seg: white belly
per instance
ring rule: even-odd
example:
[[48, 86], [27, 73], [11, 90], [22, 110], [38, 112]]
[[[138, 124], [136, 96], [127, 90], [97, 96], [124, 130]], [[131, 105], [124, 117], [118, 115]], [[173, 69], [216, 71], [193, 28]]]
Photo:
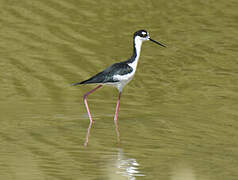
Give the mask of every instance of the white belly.
[[113, 79], [117, 81], [119, 81], [111, 84], [110, 85], [116, 86], [114, 87], [118, 87], [116, 88], [121, 92], [124, 86], [132, 80], [134, 76], [135, 72], [136, 71], [132, 71], [130, 74], [122, 75], [117, 75], [113, 76]]

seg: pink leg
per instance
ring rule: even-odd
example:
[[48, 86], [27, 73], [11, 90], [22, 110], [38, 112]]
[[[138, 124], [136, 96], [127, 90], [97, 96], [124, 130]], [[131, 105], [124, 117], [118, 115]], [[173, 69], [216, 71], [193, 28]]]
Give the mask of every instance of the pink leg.
[[119, 108], [120, 100], [121, 92], [119, 92], [119, 96], [117, 102], [116, 110], [114, 118], [114, 121], [117, 121]]
[[90, 123], [93, 123], [92, 116], [91, 115], [87, 101], [87, 96], [95, 91], [99, 88], [103, 86], [101, 85], [98, 86], [85, 94], [83, 98], [84, 99], [84, 103], [86, 107], [90, 121]]

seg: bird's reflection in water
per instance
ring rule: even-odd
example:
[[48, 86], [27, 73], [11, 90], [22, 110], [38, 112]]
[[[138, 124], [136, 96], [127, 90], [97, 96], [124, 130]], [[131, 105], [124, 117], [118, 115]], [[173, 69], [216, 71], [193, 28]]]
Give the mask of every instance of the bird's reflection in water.
[[[92, 127], [93, 123], [93, 122], [90, 121], [89, 126], [87, 130], [85, 141], [84, 146], [87, 147], [89, 142], [90, 131]], [[115, 127], [117, 136], [117, 141], [119, 147], [120, 145], [120, 134], [119, 130], [118, 121], [116, 120], [113, 122], [115, 123]]]
[[118, 123], [118, 120], [114, 120], [116, 133], [117, 135], [117, 141], [119, 147], [120, 145], [120, 135]]
[[[124, 177], [127, 179], [132, 180], [136, 180], [136, 177], [139, 176], [145, 176], [145, 175], [140, 173], [139, 168], [139, 163], [133, 158], [129, 158], [124, 155], [123, 150], [124, 149], [118, 148], [118, 152], [116, 157], [116, 161], [113, 166], [110, 165], [110, 169], [112, 168], [114, 172], [113, 171], [114, 176], [117, 176]], [[92, 129], [93, 122], [90, 122], [86, 135], [86, 137], [84, 145], [86, 147], [88, 146], [90, 133], [91, 127]], [[115, 124], [115, 128], [117, 137], [117, 141], [119, 147], [120, 145], [120, 134], [119, 130], [118, 121], [116, 120], [114, 122]], [[113, 167], [114, 165], [114, 168], [111, 167]]]
[[118, 150], [118, 152], [116, 164], [116, 174], [120, 175], [124, 177], [125, 177], [130, 180], [134, 180], [139, 176], [145, 176], [145, 175], [140, 173], [139, 168], [140, 165], [139, 164], [134, 158], [129, 158], [124, 155], [123, 151], [120, 147]]
[[87, 147], [89, 142], [90, 131], [92, 126], [93, 122], [90, 121], [89, 127], [88, 127], [85, 140], [84, 147]]

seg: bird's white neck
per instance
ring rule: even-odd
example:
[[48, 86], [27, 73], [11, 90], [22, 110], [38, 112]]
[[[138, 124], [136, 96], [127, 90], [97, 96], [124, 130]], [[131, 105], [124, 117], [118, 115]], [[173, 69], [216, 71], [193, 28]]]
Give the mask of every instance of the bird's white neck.
[[137, 36], [134, 41], [134, 44], [137, 56], [139, 57], [140, 55], [142, 43], [143, 42], [140, 37]]
[[143, 42], [139, 36], [136, 36], [134, 40], [134, 48], [133, 55], [132, 55], [130, 63], [127, 65], [129, 65], [134, 69], [136, 69], [140, 55], [142, 43]]

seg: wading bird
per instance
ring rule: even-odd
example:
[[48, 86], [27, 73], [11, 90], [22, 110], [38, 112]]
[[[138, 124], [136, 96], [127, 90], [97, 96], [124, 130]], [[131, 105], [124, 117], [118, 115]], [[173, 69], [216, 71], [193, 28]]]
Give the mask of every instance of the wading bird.
[[140, 55], [142, 43], [149, 40], [161, 46], [166, 47], [166, 46], [150, 38], [149, 33], [145, 30], [140, 30], [136, 32], [135, 31], [133, 38], [133, 53], [132, 55], [128, 60], [121, 62], [113, 64], [107, 68], [103, 71], [82, 82], [74, 83], [73, 85], [93, 84], [97, 84], [98, 86], [93, 89], [85, 94], [83, 98], [87, 111], [90, 120], [90, 124], [93, 123], [92, 117], [89, 108], [87, 101], [87, 96], [103, 86], [104, 85], [109, 85], [113, 86], [117, 88], [119, 92], [119, 96], [117, 102], [115, 114], [114, 119], [114, 121], [117, 121], [121, 94], [123, 88], [127, 83], [131, 81], [135, 74], [138, 62]]

